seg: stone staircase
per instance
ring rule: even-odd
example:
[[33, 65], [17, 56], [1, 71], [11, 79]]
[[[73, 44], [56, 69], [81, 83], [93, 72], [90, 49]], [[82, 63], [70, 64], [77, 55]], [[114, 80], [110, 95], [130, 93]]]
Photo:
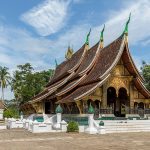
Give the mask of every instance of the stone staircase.
[[150, 120], [103, 120], [106, 131], [106, 133], [114, 133], [129, 132], [150, 132]]

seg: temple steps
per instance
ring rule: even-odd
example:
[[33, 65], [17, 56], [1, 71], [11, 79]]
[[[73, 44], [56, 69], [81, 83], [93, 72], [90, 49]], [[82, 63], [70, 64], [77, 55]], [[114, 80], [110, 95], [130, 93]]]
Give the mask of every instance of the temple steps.
[[120, 120], [122, 121], [115, 120], [111, 121], [113, 120], [109, 121], [111, 120], [106, 120], [105, 119], [104, 124], [106, 131], [106, 133], [113, 133], [128, 132], [150, 132], [150, 120]]

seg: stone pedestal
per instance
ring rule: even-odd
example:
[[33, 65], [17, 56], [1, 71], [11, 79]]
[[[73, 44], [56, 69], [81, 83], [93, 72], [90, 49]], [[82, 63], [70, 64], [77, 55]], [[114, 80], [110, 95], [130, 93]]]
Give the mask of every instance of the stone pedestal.
[[99, 130], [99, 134], [106, 134], [106, 130], [104, 126], [100, 126]]
[[3, 118], [3, 113], [4, 109], [0, 109], [0, 120], [4, 119]]
[[85, 132], [85, 126], [83, 125], [81, 126], [80, 124], [79, 129], [79, 133], [81, 133]]
[[32, 130], [32, 126], [33, 122], [31, 119], [29, 122], [28, 129], [28, 131], [31, 131]]
[[29, 120], [27, 119], [24, 124], [24, 128], [27, 129], [28, 129], [29, 125]]
[[85, 129], [85, 133], [94, 134], [96, 134], [98, 132], [96, 128], [94, 126], [94, 119], [93, 118], [94, 114], [89, 114], [88, 121], [89, 125], [88, 128]]
[[57, 117], [57, 121], [55, 125], [54, 126], [56, 129], [60, 129], [61, 128], [61, 124], [62, 114], [61, 113], [57, 113], [56, 116]]
[[67, 121], [66, 123], [63, 119], [63, 121], [61, 121], [61, 128], [62, 132], [67, 132]]

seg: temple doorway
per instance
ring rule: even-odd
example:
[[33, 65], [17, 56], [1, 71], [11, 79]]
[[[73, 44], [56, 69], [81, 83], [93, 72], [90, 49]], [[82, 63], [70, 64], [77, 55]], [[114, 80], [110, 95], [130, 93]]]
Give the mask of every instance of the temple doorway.
[[51, 103], [49, 102], [45, 102], [45, 114], [50, 114], [51, 112]]
[[107, 107], [110, 109], [112, 109], [112, 111], [116, 117], [125, 117], [126, 112], [126, 108], [128, 104], [128, 100], [127, 91], [125, 88], [120, 88], [118, 92], [118, 96], [117, 98], [116, 89], [113, 87], [109, 87], [107, 90]]
[[120, 87], [118, 96], [118, 100], [119, 106], [118, 104], [119, 108], [118, 116], [123, 117], [125, 117], [127, 104], [128, 100], [127, 91], [125, 88], [121, 88]]
[[107, 90], [107, 107], [113, 110], [113, 111], [116, 116], [116, 110], [115, 112], [116, 108], [116, 100], [117, 96], [116, 95], [116, 91], [114, 87], [109, 87]]
[[142, 102], [141, 101], [138, 105], [138, 109], [144, 109], [144, 103]]

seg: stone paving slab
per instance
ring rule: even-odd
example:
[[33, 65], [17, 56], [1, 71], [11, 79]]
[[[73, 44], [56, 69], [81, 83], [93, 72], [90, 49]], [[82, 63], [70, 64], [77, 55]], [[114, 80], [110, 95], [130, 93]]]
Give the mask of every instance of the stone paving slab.
[[27, 131], [23, 129], [15, 129], [11, 130], [1, 130], [0, 133], [0, 150], [150, 150], [150, 132], [128, 133], [109, 134], [103, 135], [91, 135], [87, 134], [69, 133], [42, 133], [34, 134]]

